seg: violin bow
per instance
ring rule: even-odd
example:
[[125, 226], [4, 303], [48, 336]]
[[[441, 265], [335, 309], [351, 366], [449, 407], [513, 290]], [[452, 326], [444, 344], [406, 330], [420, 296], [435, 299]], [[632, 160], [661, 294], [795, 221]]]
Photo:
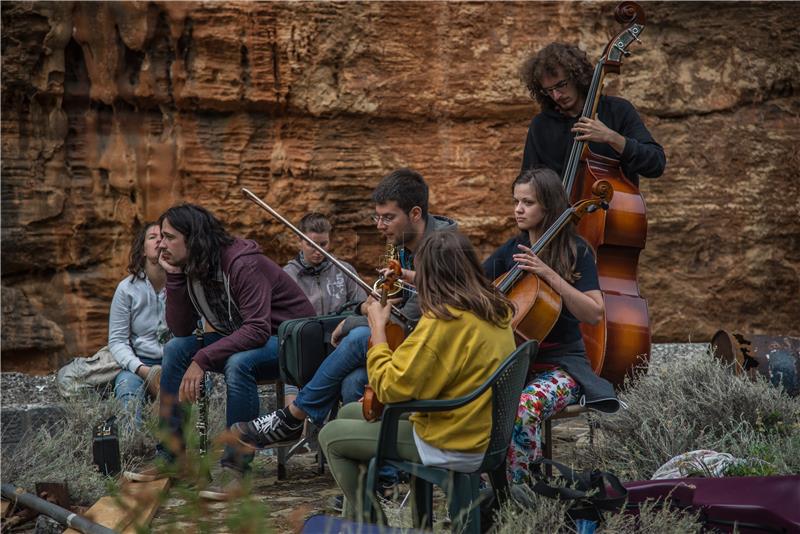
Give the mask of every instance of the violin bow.
[[[379, 301], [381, 300], [381, 295], [375, 291], [370, 285], [365, 282], [356, 274], [351, 271], [341, 262], [311, 239], [279, 213], [246, 188], [241, 188], [243, 194], [257, 205], [269, 213], [292, 231], [340, 269], [341, 271], [374, 298]], [[411, 326], [413, 322], [396, 306], [391, 305], [392, 314], [407, 325]]]

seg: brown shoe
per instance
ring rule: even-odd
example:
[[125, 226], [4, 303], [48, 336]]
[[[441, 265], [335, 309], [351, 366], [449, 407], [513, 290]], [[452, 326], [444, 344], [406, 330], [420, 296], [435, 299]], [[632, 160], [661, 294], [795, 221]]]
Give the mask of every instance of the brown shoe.
[[244, 495], [245, 491], [243, 481], [243, 473], [229, 467], [223, 467], [221, 473], [216, 477], [216, 482], [204, 490], [199, 492], [199, 496], [204, 499], [216, 501], [226, 501], [234, 499]]
[[127, 470], [123, 472], [123, 477], [129, 481], [138, 482], [149, 482], [160, 479], [167, 478], [169, 475], [165, 469], [154, 464], [148, 464], [135, 471], [129, 471]]

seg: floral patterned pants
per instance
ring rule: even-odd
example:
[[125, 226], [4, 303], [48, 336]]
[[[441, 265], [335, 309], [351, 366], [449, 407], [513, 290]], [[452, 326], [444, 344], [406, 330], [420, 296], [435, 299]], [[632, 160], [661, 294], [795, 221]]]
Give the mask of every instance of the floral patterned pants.
[[507, 457], [507, 478], [512, 485], [526, 483], [530, 480], [529, 465], [542, 456], [542, 422], [566, 407], [578, 401], [580, 394], [580, 385], [561, 368], [550, 370], [536, 373], [522, 392]]

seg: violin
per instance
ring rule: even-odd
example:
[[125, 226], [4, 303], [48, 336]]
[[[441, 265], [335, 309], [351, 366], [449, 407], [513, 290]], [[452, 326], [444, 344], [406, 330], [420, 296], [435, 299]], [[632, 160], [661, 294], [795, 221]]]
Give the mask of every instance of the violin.
[[[381, 306], [386, 306], [389, 294], [393, 289], [397, 281], [402, 275], [402, 271], [400, 263], [395, 259], [388, 261], [386, 274], [381, 276], [375, 285], [380, 287], [380, 300]], [[374, 389], [367, 383], [364, 390], [362, 405], [362, 413], [365, 420], [369, 422], [377, 420], [383, 412], [384, 406], [378, 399]], [[402, 343], [405, 338], [406, 334], [405, 330], [400, 326], [390, 321], [386, 326], [386, 334], [388, 347], [393, 351]], [[368, 346], [372, 347], [371, 337]]]
[[[636, 364], [647, 365], [650, 353], [650, 324], [646, 300], [640, 294], [637, 280], [638, 258], [645, 245], [647, 231], [646, 208], [637, 186], [624, 175], [619, 161], [592, 153], [586, 141], [574, 141], [562, 178], [569, 199], [583, 198], [598, 180], [608, 181], [616, 192], [609, 208], [583, 219], [576, 230], [594, 250], [605, 311], [603, 319], [596, 325], [581, 323], [580, 328], [589, 359], [595, 372], [616, 386], [621, 385], [625, 377]], [[632, 42], [638, 41], [645, 24], [644, 9], [634, 2], [626, 1], [618, 5], [615, 11], [615, 20], [628, 26], [608, 42], [595, 68], [582, 113], [584, 117], [595, 118], [605, 74], [609, 72], [619, 73], [622, 59], [630, 54], [627, 49]]]
[[[388, 261], [386, 274], [382, 275], [375, 284], [380, 287], [380, 302], [382, 307], [387, 305], [389, 295], [394, 292], [398, 281], [402, 275], [402, 270], [399, 260], [393, 259]], [[391, 350], [395, 350], [403, 341], [407, 334], [406, 329], [396, 323], [389, 321], [386, 326], [386, 331], [387, 343]], [[371, 347], [372, 343], [370, 338], [369, 347]]]
[[[562, 302], [560, 294], [534, 274], [525, 271], [515, 264], [510, 270], [496, 279], [494, 284], [514, 305], [514, 314], [512, 320], [512, 327], [518, 340], [523, 341], [534, 339], [539, 341], [543, 340], [555, 324], [561, 312]], [[593, 184], [591, 191], [593, 197], [579, 201], [562, 213], [558, 218], [531, 247], [532, 252], [537, 255], [570, 223], [577, 223], [588, 213], [607, 209], [615, 190], [607, 180], [599, 180]]]

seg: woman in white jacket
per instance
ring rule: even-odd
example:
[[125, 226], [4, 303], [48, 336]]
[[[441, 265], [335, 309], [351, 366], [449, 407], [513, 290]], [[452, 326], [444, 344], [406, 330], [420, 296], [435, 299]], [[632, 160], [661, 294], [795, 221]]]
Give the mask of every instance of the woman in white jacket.
[[110, 309], [109, 324], [109, 349], [122, 368], [115, 380], [115, 395], [138, 425], [142, 422], [141, 412], [143, 404], [148, 394], [154, 396], [158, 393], [163, 347], [170, 336], [165, 319], [165, 272], [158, 262], [158, 245], [161, 239], [160, 228], [157, 223], [148, 223], [135, 235], [131, 248], [128, 269], [129, 275], [118, 284]]

